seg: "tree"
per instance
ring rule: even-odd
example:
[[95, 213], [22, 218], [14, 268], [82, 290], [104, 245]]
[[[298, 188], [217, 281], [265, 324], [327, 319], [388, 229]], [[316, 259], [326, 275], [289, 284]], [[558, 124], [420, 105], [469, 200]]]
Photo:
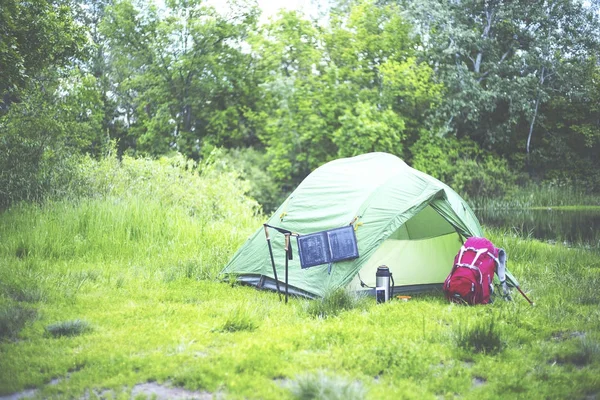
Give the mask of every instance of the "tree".
[[380, 8], [369, 2], [358, 2], [348, 7], [331, 11], [329, 25], [323, 26], [305, 19], [295, 12], [284, 12], [253, 43], [260, 67], [265, 73], [264, 95], [259, 109], [264, 110], [259, 116], [260, 137], [264, 144], [271, 162], [270, 172], [288, 189], [292, 188], [311, 171], [330, 159], [372, 151], [385, 151], [404, 156], [406, 151], [405, 144], [415, 140], [422, 133], [419, 115], [434, 106], [441, 87], [431, 81], [431, 68], [417, 61], [414, 55], [417, 44], [409, 38], [409, 27], [399, 15], [398, 9], [391, 6]]
[[19, 93], [37, 75], [49, 67], [58, 68], [69, 64], [75, 56], [80, 55], [85, 40], [84, 33], [84, 28], [74, 21], [71, 9], [66, 1], [56, 0], [41, 0], [24, 2], [16, 0], [3, 0], [0, 9], [0, 62], [0, 113], [6, 112], [10, 104], [20, 99]]
[[256, 10], [239, 8], [224, 16], [209, 7], [203, 6], [201, 0], [171, 0], [166, 2], [166, 9], [163, 13], [155, 7], [137, 8], [130, 0], [116, 2], [110, 9], [102, 25], [102, 32], [107, 37], [110, 50], [109, 58], [112, 65], [111, 78], [115, 83], [118, 107], [135, 141], [135, 150], [161, 155], [174, 149], [197, 158], [204, 152], [203, 146], [223, 145], [228, 146], [254, 144], [256, 140], [246, 115], [253, 105], [251, 56], [243, 51], [243, 40], [256, 22]]
[[422, 36], [425, 51], [419, 56], [435, 68], [437, 79], [445, 84], [447, 92], [433, 119], [433, 126], [438, 125], [460, 137], [470, 137], [486, 149], [494, 149], [501, 154], [513, 153], [518, 145], [526, 153], [531, 152], [541, 104], [557, 94], [582, 85], [576, 72], [600, 50], [597, 16], [581, 2], [574, 0], [557, 0], [526, 2], [498, 0], [423, 0], [405, 3], [417, 33]]
[[[58, 195], [69, 184], [72, 173], [77, 168], [74, 163], [80, 154], [87, 152], [96, 154], [108, 144], [101, 139], [101, 114], [97, 109], [99, 102], [92, 76], [76, 87], [65, 86], [66, 81], [55, 77], [44, 82], [44, 88], [33, 82], [21, 91], [19, 103], [13, 103], [7, 112], [0, 120], [0, 210], [21, 200], [40, 201], [51, 195]], [[64, 88], [69, 88], [70, 92], [66, 94]]]

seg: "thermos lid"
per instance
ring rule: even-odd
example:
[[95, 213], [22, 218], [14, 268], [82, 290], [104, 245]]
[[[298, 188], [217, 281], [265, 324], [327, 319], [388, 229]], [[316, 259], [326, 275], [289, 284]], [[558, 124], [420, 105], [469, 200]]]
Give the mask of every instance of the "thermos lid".
[[390, 274], [389, 269], [387, 266], [383, 265], [377, 268], [377, 275], [381, 275], [386, 276]]

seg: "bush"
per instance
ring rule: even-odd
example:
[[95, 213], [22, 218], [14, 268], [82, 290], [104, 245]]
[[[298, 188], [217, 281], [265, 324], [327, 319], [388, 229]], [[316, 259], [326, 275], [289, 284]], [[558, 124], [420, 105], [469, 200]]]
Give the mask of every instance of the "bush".
[[[133, 265], [142, 265], [151, 259], [154, 266], [163, 269], [165, 282], [181, 278], [208, 279], [215, 278], [240, 243], [258, 223], [258, 204], [245, 195], [245, 184], [232, 172], [220, 172], [212, 161], [199, 165], [178, 155], [157, 160], [123, 157], [122, 162], [111, 156], [98, 161], [90, 158], [85, 159], [78, 167], [78, 183], [74, 181], [69, 189], [67, 199], [47, 202], [41, 207], [24, 204], [16, 206], [1, 214], [0, 236], [7, 238], [0, 246], [2, 253], [25, 262], [40, 260], [83, 260], [87, 261], [110, 260], [126, 261]], [[8, 277], [10, 272], [0, 270], [0, 282], [5, 272]]]
[[239, 172], [241, 178], [249, 183], [248, 195], [255, 200], [261, 205], [264, 212], [268, 214], [274, 212], [277, 208], [287, 197], [288, 193], [282, 190], [280, 184], [275, 181], [272, 175], [267, 172], [269, 164], [269, 158], [264, 154], [252, 148], [235, 149], [224, 151], [220, 160], [220, 166], [224, 171], [233, 170]]
[[431, 175], [452, 187], [456, 191], [465, 198], [474, 198], [485, 197], [490, 198], [503, 196], [514, 184], [516, 180], [516, 174], [510, 169], [507, 161], [479, 148], [476, 143], [466, 138], [460, 140], [453, 137], [441, 138], [433, 135], [423, 137], [412, 146], [412, 167]]
[[[65, 189], [70, 186], [72, 181], [77, 181], [76, 170], [81, 154], [88, 152], [103, 153], [107, 143], [104, 133], [99, 124], [80, 116], [74, 117], [81, 112], [82, 103], [76, 99], [69, 100], [71, 96], [56, 96], [60, 90], [57, 83], [48, 81], [46, 90], [41, 91], [38, 87], [32, 86], [22, 93], [22, 101], [12, 104], [7, 114], [0, 117], [0, 210], [22, 201], [42, 202], [49, 198], [56, 198], [65, 194]], [[68, 101], [75, 102], [68, 105]]]

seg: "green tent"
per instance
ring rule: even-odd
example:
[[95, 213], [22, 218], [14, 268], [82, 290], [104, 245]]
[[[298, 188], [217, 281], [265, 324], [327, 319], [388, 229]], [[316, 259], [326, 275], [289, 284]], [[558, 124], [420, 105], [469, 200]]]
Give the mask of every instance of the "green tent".
[[[266, 223], [270, 226], [293, 232], [301, 236], [350, 225], [354, 228], [359, 257], [352, 259], [303, 269], [300, 264], [297, 239], [291, 236], [292, 258], [289, 262], [289, 290], [291, 294], [318, 297], [333, 289], [344, 287], [359, 290], [375, 286], [376, 268], [381, 265], [388, 266], [393, 275], [396, 293], [440, 287], [451, 269], [453, 260], [466, 237], [483, 235], [482, 229], [475, 215], [465, 201], [452, 189], [438, 180], [409, 166], [396, 156], [385, 153], [369, 153], [354, 157], [331, 161], [313, 171], [284, 202]], [[265, 231], [262, 226], [245, 242], [232, 258], [221, 273], [236, 275], [239, 281], [264, 288], [277, 289]], [[285, 270], [285, 236], [274, 229], [269, 230], [279, 286], [283, 289]]]

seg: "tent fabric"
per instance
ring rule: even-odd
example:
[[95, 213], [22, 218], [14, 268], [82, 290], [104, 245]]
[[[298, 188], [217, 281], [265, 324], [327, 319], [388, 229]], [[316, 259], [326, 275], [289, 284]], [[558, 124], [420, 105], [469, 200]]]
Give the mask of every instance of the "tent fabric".
[[[342, 287], [356, 287], [356, 279], [360, 272], [361, 280], [369, 286], [374, 285], [376, 268], [380, 262], [389, 266], [398, 287], [442, 283], [452, 267], [452, 261], [464, 238], [483, 235], [482, 229], [474, 213], [463, 199], [448, 186], [428, 175], [412, 168], [396, 156], [385, 153], [369, 153], [358, 156], [331, 161], [314, 170], [281, 205], [266, 223], [302, 235], [338, 228], [353, 223], [359, 251], [359, 258], [334, 263], [331, 267], [324, 265], [304, 269], [300, 267], [296, 238], [292, 237], [293, 259], [288, 261], [290, 293], [311, 297], [322, 297], [329, 291]], [[235, 274], [240, 281], [267, 288], [275, 289], [274, 275], [264, 230], [261, 226], [238, 250], [223, 270], [223, 274]], [[284, 236], [275, 230], [269, 229], [278, 280], [284, 283], [285, 265]]]

